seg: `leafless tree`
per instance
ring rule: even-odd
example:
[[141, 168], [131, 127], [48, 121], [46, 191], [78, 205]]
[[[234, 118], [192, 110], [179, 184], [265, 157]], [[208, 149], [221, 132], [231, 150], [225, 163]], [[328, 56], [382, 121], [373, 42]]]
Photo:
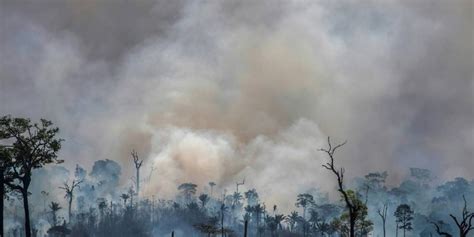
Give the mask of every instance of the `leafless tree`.
[[70, 186], [67, 181], [60, 187], [58, 188], [65, 190], [66, 194], [65, 193], [65, 197], [68, 201], [68, 218], [70, 223], [71, 221], [71, 210], [74, 192], [75, 188], [80, 188], [80, 186], [79, 185], [84, 181], [82, 180], [73, 180]]
[[138, 198], [140, 191], [140, 169], [143, 163], [143, 160], [139, 160], [138, 153], [134, 150], [133, 149], [131, 153], [136, 170], [136, 190], [137, 198]]
[[245, 184], [245, 177], [242, 182], [236, 182], [236, 190], [237, 194], [239, 192], [238, 189], [239, 191], [239, 186], [240, 186]]
[[355, 237], [355, 226], [357, 218], [358, 211], [358, 205], [353, 204], [349, 196], [347, 191], [344, 186], [344, 178], [345, 168], [337, 168], [335, 165], [335, 157], [334, 155], [337, 149], [341, 147], [346, 144], [346, 141], [342, 143], [338, 144], [334, 146], [331, 143], [330, 137], [328, 137], [328, 149], [322, 148], [318, 150], [324, 152], [328, 155], [330, 161], [325, 164], [321, 165], [325, 168], [329, 170], [336, 176], [338, 185], [338, 190], [341, 194], [344, 200], [349, 213], [349, 218], [350, 230], [349, 228], [350, 237]]
[[[459, 219], [452, 214], [449, 215], [455, 223], [459, 230], [459, 236], [462, 237], [467, 237], [467, 236], [470, 231], [474, 229], [472, 222], [474, 218], [474, 212], [468, 210], [467, 207], [467, 202], [464, 195], [463, 194], [464, 205], [462, 211], [462, 217]], [[440, 225], [444, 224], [441, 221], [437, 222], [432, 221], [431, 223], [434, 225], [437, 232], [440, 236], [450, 237], [454, 236], [453, 235], [444, 231], [442, 231]]]
[[435, 227], [436, 231], [438, 235], [448, 237], [452, 237], [452, 235], [446, 232], [442, 231], [440, 225], [441, 225], [444, 223], [440, 221], [441, 222], [435, 223], [437, 222], [431, 222]]
[[384, 237], [386, 236], [386, 221], [388, 209], [388, 205], [386, 202], [381, 209], [380, 207], [377, 211], [378, 215], [380, 216], [382, 220], [383, 234]]
[[462, 215], [461, 219], [456, 218], [453, 214], [448, 215], [452, 218], [459, 230], [460, 237], [467, 237], [467, 235], [470, 231], [474, 229], [474, 226], [472, 226], [472, 221], [474, 218], [474, 212], [468, 211], [467, 206], [467, 202], [464, 195], [463, 194], [464, 206], [462, 210]]

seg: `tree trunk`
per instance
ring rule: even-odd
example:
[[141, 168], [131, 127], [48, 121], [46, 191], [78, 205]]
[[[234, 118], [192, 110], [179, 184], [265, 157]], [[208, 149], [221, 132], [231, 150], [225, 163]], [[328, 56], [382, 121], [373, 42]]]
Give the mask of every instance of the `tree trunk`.
[[29, 211], [28, 196], [28, 192], [26, 187], [25, 190], [22, 191], [22, 196], [24, 208], [25, 228], [25, 237], [31, 237], [31, 228]]
[[4, 182], [4, 174], [3, 170], [0, 170], [0, 196], [1, 200], [0, 207], [0, 228], [0, 236], [3, 237], [4, 237], [4, 220], [3, 222], [4, 206], [5, 189]]
[[136, 174], [137, 178], [136, 182], [137, 190], [137, 203], [139, 200], [140, 186], [139, 187], [140, 183], [140, 174], [139, 169], [141, 168], [137, 168]]
[[68, 201], [68, 217], [70, 224], [71, 222], [71, 209], [73, 196], [71, 195]]
[[349, 213], [350, 217], [350, 237], [355, 237], [355, 223], [356, 219], [355, 219], [353, 214], [351, 210]]
[[221, 236], [223, 237], [224, 235], [224, 212], [222, 209], [221, 222]]
[[249, 220], [245, 220], [244, 227], [244, 237], [247, 237], [248, 221]]
[[404, 227], [403, 232], [403, 237], [405, 237], [406, 229]]
[[383, 237], [386, 237], [386, 227], [385, 218], [383, 221]]

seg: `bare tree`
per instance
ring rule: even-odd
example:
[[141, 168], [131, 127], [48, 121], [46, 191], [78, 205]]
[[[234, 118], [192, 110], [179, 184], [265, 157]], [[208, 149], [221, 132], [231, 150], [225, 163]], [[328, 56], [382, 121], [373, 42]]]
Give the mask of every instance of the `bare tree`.
[[142, 165], [143, 161], [144, 160], [139, 160], [138, 153], [134, 150], [132, 150], [131, 154], [133, 159], [134, 165], [135, 163], [136, 173], [136, 186], [137, 200], [140, 192], [140, 169]]
[[383, 233], [383, 237], [387, 236], [386, 235], [386, 221], [388, 209], [388, 205], [386, 202], [381, 209], [380, 207], [377, 211], [378, 215], [381, 217], [382, 221]]
[[68, 218], [70, 223], [71, 221], [71, 210], [74, 192], [75, 188], [80, 188], [80, 186], [79, 185], [84, 181], [82, 180], [73, 180], [70, 186], [66, 181], [61, 187], [58, 188], [65, 190], [66, 194], [65, 193], [65, 197], [68, 201]]
[[349, 231], [350, 237], [355, 237], [355, 226], [357, 218], [357, 214], [359, 210], [357, 205], [353, 204], [344, 186], [344, 178], [345, 168], [337, 168], [335, 165], [335, 159], [334, 155], [337, 149], [341, 147], [346, 144], [346, 141], [333, 147], [330, 140], [330, 137], [328, 137], [328, 148], [326, 149], [322, 148], [318, 150], [324, 152], [329, 156], [330, 161], [322, 166], [330, 171], [336, 176], [338, 185], [338, 190], [341, 194], [344, 200], [349, 213], [349, 221], [350, 227]]
[[245, 183], [245, 177], [242, 182], [236, 182], [236, 191], [238, 194], [239, 190], [239, 186], [246, 184]]
[[462, 218], [458, 220], [453, 214], [448, 215], [452, 218], [459, 230], [460, 237], [467, 237], [467, 235], [470, 231], [474, 229], [472, 225], [472, 221], [474, 218], [474, 212], [468, 211], [467, 208], [467, 202], [464, 195], [463, 194], [464, 206], [462, 212]]
[[452, 235], [451, 234], [441, 230], [440, 224], [441, 225], [445, 224], [441, 221], [437, 223], [435, 222], [431, 222], [435, 227], [436, 231], [438, 235], [448, 237], [452, 237]]

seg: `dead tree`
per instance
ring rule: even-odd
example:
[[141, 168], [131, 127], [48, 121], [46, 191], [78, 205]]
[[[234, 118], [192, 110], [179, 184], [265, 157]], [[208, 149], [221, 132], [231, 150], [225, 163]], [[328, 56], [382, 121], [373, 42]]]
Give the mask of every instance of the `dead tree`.
[[328, 149], [322, 148], [318, 150], [326, 153], [330, 159], [328, 163], [321, 165], [325, 168], [331, 171], [337, 178], [338, 190], [341, 194], [344, 200], [349, 213], [349, 221], [350, 227], [349, 231], [350, 237], [355, 237], [355, 228], [358, 212], [359, 211], [358, 206], [353, 203], [347, 191], [344, 187], [344, 178], [345, 168], [337, 168], [335, 165], [335, 159], [334, 155], [337, 149], [341, 147], [346, 144], [346, 141], [333, 147], [330, 140], [330, 137], [328, 137]]
[[386, 220], [388, 208], [388, 204], [386, 202], [381, 209], [380, 207], [377, 211], [378, 215], [381, 217], [382, 221], [383, 233], [383, 237], [387, 236], [386, 235]]
[[238, 189], [239, 191], [239, 186], [246, 184], [245, 183], [245, 177], [242, 182], [238, 183], [240, 182], [236, 182], [236, 190], [237, 194], [239, 192]]
[[70, 223], [71, 221], [71, 210], [73, 197], [75, 188], [80, 188], [80, 186], [79, 185], [84, 181], [82, 180], [73, 180], [70, 186], [66, 181], [61, 188], [60, 186], [59, 188], [65, 190], [66, 194], [65, 193], [65, 197], [68, 201], [68, 218]]
[[[435, 222], [431, 222], [435, 227], [436, 231], [439, 236], [449, 237], [453, 237], [452, 235], [446, 232], [442, 231], [439, 225], [437, 225], [439, 224]], [[441, 224], [443, 224], [443, 222], [438, 223]]]
[[[474, 212], [469, 211], [467, 208], [467, 202], [464, 195], [463, 194], [464, 205], [462, 211], [462, 215], [461, 219], [459, 219], [452, 214], [449, 214], [449, 215], [455, 223], [458, 228], [460, 237], [467, 237], [468, 233], [472, 230], [474, 230], [474, 227], [472, 222], [474, 218]], [[451, 237], [454, 236], [446, 232], [441, 231], [440, 226], [435, 222], [430, 222], [435, 226], [437, 233], [441, 236]]]
[[135, 163], [136, 173], [136, 187], [137, 199], [138, 199], [140, 188], [140, 169], [142, 165], [143, 161], [144, 160], [139, 160], [137, 152], [134, 150], [132, 150], [131, 154], [133, 159], [134, 165]]
[[474, 229], [472, 225], [472, 221], [474, 218], [474, 212], [468, 211], [467, 208], [467, 202], [464, 195], [463, 194], [464, 206], [462, 212], [462, 219], [457, 219], [453, 214], [448, 215], [452, 218], [459, 230], [460, 237], [467, 237], [467, 235], [470, 231]]

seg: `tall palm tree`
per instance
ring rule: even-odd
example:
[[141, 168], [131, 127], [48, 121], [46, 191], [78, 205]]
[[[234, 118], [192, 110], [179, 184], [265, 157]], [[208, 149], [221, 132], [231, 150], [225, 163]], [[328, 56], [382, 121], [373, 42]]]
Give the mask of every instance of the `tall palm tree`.
[[283, 229], [282, 224], [282, 222], [286, 220], [286, 216], [282, 214], [277, 214], [274, 216], [274, 220], [279, 230], [282, 230]]
[[309, 205], [314, 205], [314, 199], [312, 195], [307, 193], [302, 193], [304, 194], [299, 194], [297, 197], [297, 201], [295, 205], [298, 207], [302, 207], [303, 209], [303, 236], [306, 236], [306, 228], [307, 230], [306, 223], [306, 213], [307, 207], [311, 206]]
[[58, 204], [60, 203], [52, 202], [51, 202], [50, 206], [49, 206], [51, 210], [53, 217], [53, 226], [56, 226], [57, 224], [57, 216], [56, 212], [63, 208]]
[[291, 211], [291, 214], [287, 216], [285, 220], [287, 220], [285, 221], [289, 224], [290, 230], [290, 232], [293, 232], [296, 224], [299, 221], [300, 217], [301, 216], [299, 216], [297, 211], [293, 211], [292, 213]]
[[312, 195], [307, 193], [302, 193], [304, 194], [299, 194], [297, 197], [296, 207], [302, 207], [303, 209], [303, 218], [306, 219], [306, 211], [308, 206], [315, 204], [314, 199]]

